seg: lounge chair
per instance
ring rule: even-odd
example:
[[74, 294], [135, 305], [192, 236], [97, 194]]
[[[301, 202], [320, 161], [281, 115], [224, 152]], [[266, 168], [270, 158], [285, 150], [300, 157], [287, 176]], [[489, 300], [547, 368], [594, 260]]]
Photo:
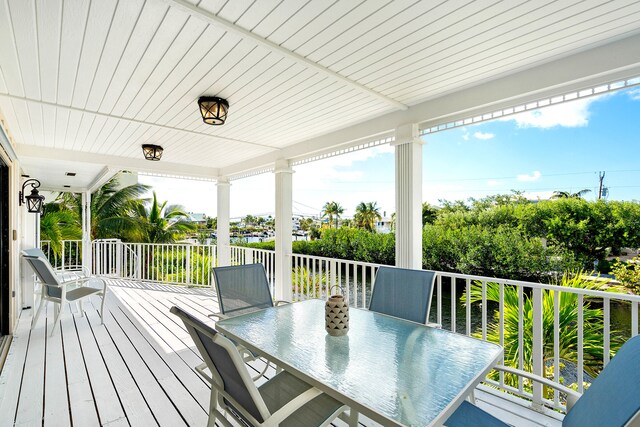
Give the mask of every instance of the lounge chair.
[[296, 426], [326, 426], [347, 408], [338, 401], [294, 376], [284, 371], [279, 373], [265, 383], [257, 387], [251, 378], [244, 362], [234, 343], [220, 334], [213, 328], [174, 305], [169, 311], [181, 318], [205, 362], [205, 367], [200, 366], [195, 369], [211, 384], [211, 393], [208, 426], [213, 427], [217, 421], [226, 427], [233, 426], [218, 409], [218, 405], [238, 422], [252, 426]]
[[[533, 381], [558, 390], [567, 396], [567, 413], [562, 423], [562, 427], [598, 427], [602, 426], [613, 427], [640, 427], [640, 335], [632, 338], [623, 345], [590, 386], [582, 395], [564, 386], [533, 374], [518, 374]], [[466, 400], [444, 424], [449, 427], [464, 427], [468, 426], [481, 427], [504, 427], [509, 426]], [[514, 373], [512, 368], [497, 367], [505, 372]]]

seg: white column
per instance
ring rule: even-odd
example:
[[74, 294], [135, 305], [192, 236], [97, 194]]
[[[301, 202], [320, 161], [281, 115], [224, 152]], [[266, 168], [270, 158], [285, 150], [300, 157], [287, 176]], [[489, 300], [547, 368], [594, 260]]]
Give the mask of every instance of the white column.
[[217, 246], [218, 266], [227, 266], [231, 264], [230, 229], [230, 183], [227, 177], [219, 177], [216, 184], [217, 190], [217, 228], [216, 232], [217, 238]]
[[82, 193], [82, 265], [84, 270], [92, 273], [92, 250], [91, 227], [91, 191], [86, 191]]
[[396, 267], [422, 269], [422, 225], [421, 220], [422, 198], [422, 142], [418, 134], [418, 124], [407, 124], [397, 127], [395, 139], [395, 182], [396, 216]]
[[293, 171], [287, 160], [278, 160], [275, 165], [275, 250], [276, 264], [275, 272], [276, 278], [275, 291], [277, 300], [285, 300], [290, 301], [292, 297], [291, 264], [292, 242], [292, 177]]

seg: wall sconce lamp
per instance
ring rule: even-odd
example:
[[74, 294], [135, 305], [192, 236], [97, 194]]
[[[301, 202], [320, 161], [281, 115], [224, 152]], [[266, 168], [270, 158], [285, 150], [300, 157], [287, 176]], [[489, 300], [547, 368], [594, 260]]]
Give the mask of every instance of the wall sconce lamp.
[[[41, 185], [39, 181], [35, 179], [27, 179], [23, 184], [22, 189], [19, 193], [19, 206], [26, 202], [27, 208], [29, 213], [43, 213], [43, 202], [45, 198], [44, 196], [40, 195], [37, 189]], [[31, 185], [32, 189], [30, 194], [25, 196], [25, 188], [27, 184]]]

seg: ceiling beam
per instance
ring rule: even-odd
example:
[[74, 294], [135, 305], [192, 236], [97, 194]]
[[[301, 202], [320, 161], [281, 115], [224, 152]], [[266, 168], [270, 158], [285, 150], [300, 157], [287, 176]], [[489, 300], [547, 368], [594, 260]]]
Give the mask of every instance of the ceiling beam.
[[408, 123], [419, 123], [422, 130], [440, 124], [484, 114], [606, 84], [640, 76], [640, 33], [632, 36], [602, 45], [490, 80], [430, 99], [410, 107], [407, 111], [396, 111], [286, 147], [277, 153], [271, 153], [221, 169], [221, 175], [231, 176], [270, 165], [278, 158], [293, 159], [324, 152], [331, 148], [336, 150], [359, 144], [364, 140], [372, 141], [390, 133], [398, 126]]
[[259, 45], [267, 49], [327, 76], [335, 81], [343, 83], [359, 91], [372, 96], [400, 110], [407, 110], [408, 106], [387, 96], [342, 75], [309, 59], [287, 49], [235, 24], [217, 16], [192, 4], [185, 0], [163, 0], [171, 6], [217, 27], [221, 27], [228, 31], [238, 35], [243, 38], [254, 41]]
[[136, 159], [125, 157], [60, 149], [22, 144], [17, 144], [16, 151], [19, 159], [26, 158], [32, 158], [45, 159], [52, 162], [59, 161], [87, 163], [106, 166], [110, 170], [120, 171], [125, 170], [136, 172], [144, 172], [165, 175], [173, 175], [183, 177], [205, 178], [214, 179], [219, 175], [219, 169], [178, 163], [164, 162], [153, 162], [141, 159]]
[[98, 190], [104, 184], [121, 171], [117, 168], [112, 168], [106, 165], [96, 176], [92, 182], [91, 182], [87, 188], [88, 191], [92, 193]]
[[231, 143], [236, 147], [238, 143], [250, 145], [273, 150], [278, 150], [278, 148], [263, 144], [247, 141], [213, 135], [204, 132], [200, 132], [161, 124], [134, 119], [122, 116], [113, 115], [90, 110], [73, 107], [36, 99], [13, 95], [4, 92], [0, 92], [0, 96], [8, 99], [27, 102], [39, 105], [44, 105], [69, 111], [122, 121], [135, 124], [148, 126], [183, 133], [206, 137], [220, 142]]

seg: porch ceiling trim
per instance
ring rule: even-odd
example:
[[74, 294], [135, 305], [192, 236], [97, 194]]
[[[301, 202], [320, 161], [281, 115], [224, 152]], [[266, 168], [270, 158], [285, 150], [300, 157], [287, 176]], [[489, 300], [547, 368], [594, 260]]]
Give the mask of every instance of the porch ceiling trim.
[[640, 33], [634, 35], [529, 68], [440, 96], [412, 106], [408, 110], [389, 113], [282, 149], [280, 153], [272, 153], [220, 169], [223, 175], [234, 175], [250, 169], [257, 169], [273, 163], [277, 158], [296, 159], [310, 158], [330, 149], [338, 150], [367, 141], [372, 141], [392, 133], [395, 128], [405, 123], [419, 123], [421, 131], [438, 125], [546, 99], [640, 76]]
[[35, 146], [23, 144], [20, 144], [16, 147], [19, 158], [25, 157], [45, 159], [49, 161], [72, 161], [102, 165], [106, 165], [111, 170], [119, 171], [122, 170], [129, 170], [139, 172], [145, 172], [209, 178], [216, 178], [219, 174], [219, 169], [192, 165], [167, 162], [150, 162], [146, 160], [117, 156], [44, 147]]
[[163, 0], [170, 5], [192, 16], [215, 26], [221, 27], [242, 37], [253, 41], [267, 49], [294, 61], [306, 67], [313, 69], [335, 81], [343, 83], [359, 91], [375, 97], [384, 102], [392, 106], [401, 110], [406, 110], [410, 107], [404, 104], [354, 81], [319, 64], [309, 59], [287, 49], [256, 34], [232, 23], [214, 14], [200, 8], [184, 0]]

